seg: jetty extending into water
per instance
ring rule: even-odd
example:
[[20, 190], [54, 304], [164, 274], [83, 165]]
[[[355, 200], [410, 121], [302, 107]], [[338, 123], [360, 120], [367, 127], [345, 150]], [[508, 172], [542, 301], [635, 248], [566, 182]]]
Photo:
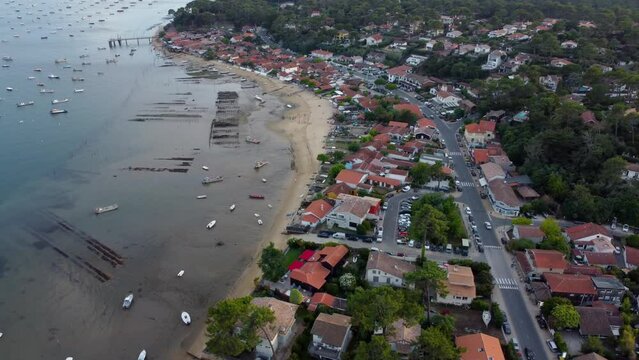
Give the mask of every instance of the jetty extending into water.
[[134, 37], [123, 38], [118, 36], [117, 38], [112, 38], [108, 40], [108, 44], [110, 48], [113, 48], [117, 46], [122, 46], [123, 42], [125, 46], [129, 46], [129, 41], [132, 42], [136, 41], [137, 45], [140, 45], [140, 40], [145, 40], [150, 44], [152, 41], [152, 36]]

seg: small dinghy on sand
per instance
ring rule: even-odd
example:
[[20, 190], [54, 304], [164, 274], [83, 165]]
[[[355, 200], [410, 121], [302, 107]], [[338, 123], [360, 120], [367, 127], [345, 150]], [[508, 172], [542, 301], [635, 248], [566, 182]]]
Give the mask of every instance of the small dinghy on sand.
[[177, 274], [177, 277], [181, 277], [183, 276], [185, 272], [184, 270], [180, 270]]
[[229, 209], [231, 212], [235, 210], [236, 206], [236, 204], [232, 204], [229, 208]]
[[138, 358], [138, 360], [145, 360], [146, 358], [146, 350], [142, 350], [139, 355]]

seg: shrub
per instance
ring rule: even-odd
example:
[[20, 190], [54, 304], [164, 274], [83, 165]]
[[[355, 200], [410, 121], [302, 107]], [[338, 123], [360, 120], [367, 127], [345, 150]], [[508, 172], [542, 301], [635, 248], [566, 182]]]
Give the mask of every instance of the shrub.
[[485, 311], [490, 309], [490, 303], [486, 300], [478, 298], [474, 298], [476, 299], [473, 299], [470, 305], [470, 308], [474, 310]]

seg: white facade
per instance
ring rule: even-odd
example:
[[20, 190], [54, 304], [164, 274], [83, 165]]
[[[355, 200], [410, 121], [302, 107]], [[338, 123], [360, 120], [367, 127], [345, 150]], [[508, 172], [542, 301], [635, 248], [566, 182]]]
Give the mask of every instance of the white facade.
[[405, 284], [403, 279], [391, 274], [389, 274], [378, 269], [368, 269], [366, 275], [366, 280], [370, 285], [375, 286], [379, 286], [388, 285], [396, 287], [404, 287]]
[[366, 216], [362, 217], [361, 218], [349, 212], [342, 212], [335, 208], [339, 211], [333, 211], [326, 216], [327, 224], [330, 228], [336, 225], [341, 228], [355, 230], [357, 230], [357, 226], [361, 224], [366, 218]]
[[488, 56], [486, 64], [482, 65], [482, 70], [494, 70], [498, 68], [502, 63], [506, 54], [502, 51], [500, 50], [496, 50], [491, 52]]

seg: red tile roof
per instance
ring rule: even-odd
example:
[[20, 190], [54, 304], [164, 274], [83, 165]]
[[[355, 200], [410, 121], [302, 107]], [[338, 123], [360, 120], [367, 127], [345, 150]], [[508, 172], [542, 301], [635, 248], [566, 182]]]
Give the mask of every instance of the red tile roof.
[[407, 110], [414, 114], [419, 118], [423, 117], [423, 115], [421, 110], [418, 105], [406, 103], [401, 103], [403, 104], [398, 104], [394, 105], [394, 109], [397, 111]]
[[325, 189], [324, 194], [330, 194], [332, 193], [336, 196], [343, 193], [345, 194], [349, 194], [353, 191], [352, 190], [349, 186], [344, 183], [337, 183], [332, 185]]
[[309, 285], [315, 289], [320, 289], [324, 285], [326, 281], [326, 277], [330, 274], [330, 270], [327, 269], [321, 264], [317, 262], [306, 262], [301, 268], [292, 270], [290, 274], [290, 278], [301, 283]]
[[564, 270], [564, 274], [580, 274], [593, 276], [602, 275], [603, 273], [601, 268], [594, 266], [588, 266], [582, 265], [582, 266], [571, 264]]
[[334, 207], [324, 199], [320, 199], [312, 202], [307, 207], [304, 211], [304, 215], [302, 216], [302, 220], [311, 223], [317, 223], [325, 218], [325, 217]]
[[533, 265], [537, 268], [558, 270], [561, 269], [565, 269], [568, 264], [563, 254], [555, 250], [529, 249], [528, 252], [533, 262]]
[[542, 238], [544, 237], [544, 233], [537, 226], [525, 225], [516, 225], [519, 235], [520, 238], [534, 239], [538, 238]]
[[627, 246], [625, 248], [626, 256], [626, 260], [627, 264], [632, 266], [639, 267], [639, 249]]
[[[489, 160], [489, 153], [488, 149], [474, 149], [473, 152], [473, 156], [475, 164], [483, 164], [488, 162]], [[466, 130], [469, 132], [476, 132], [474, 131], [470, 131], [467, 126]]]
[[343, 245], [339, 245], [335, 246], [326, 247], [315, 253], [312, 258], [309, 259], [309, 261], [313, 261], [320, 262], [333, 268], [348, 254], [348, 248]]
[[366, 174], [361, 172], [347, 169], [342, 169], [336, 178], [336, 182], [342, 182], [355, 185], [361, 182], [364, 178]]
[[391, 127], [406, 128], [410, 125], [408, 123], [395, 121], [389, 121], [388, 126]]
[[598, 121], [597, 120], [595, 114], [591, 111], [584, 111], [580, 116], [583, 123], [587, 125], [597, 124]]
[[402, 65], [387, 70], [387, 73], [391, 75], [399, 76], [407, 74], [412, 68], [411, 66], [406, 65]]
[[327, 293], [321, 292], [316, 292], [311, 298], [310, 303], [308, 307], [309, 311], [314, 311], [320, 303], [321, 304], [332, 308], [334, 306], [336, 299], [334, 296]]
[[367, 180], [369, 182], [381, 183], [389, 185], [394, 187], [397, 186], [401, 185], [401, 181], [396, 179], [378, 176], [379, 175], [370, 175]]
[[604, 266], [613, 265], [617, 265], [617, 261], [616, 257], [614, 253], [603, 253], [588, 251], [582, 251], [582, 254], [586, 257], [588, 264], [593, 265], [599, 265]]
[[611, 235], [607, 229], [600, 225], [592, 223], [586, 223], [567, 228], [565, 231], [568, 236], [572, 241], [576, 241], [580, 239], [601, 234], [609, 237]]
[[574, 274], [565, 275], [567, 274], [544, 273], [543, 275], [552, 293], [573, 294], [589, 294], [596, 295], [596, 290], [590, 276], [586, 275]]
[[417, 127], [420, 128], [427, 127], [436, 128], [436, 125], [433, 120], [426, 118], [422, 118], [418, 120], [417, 121]]

